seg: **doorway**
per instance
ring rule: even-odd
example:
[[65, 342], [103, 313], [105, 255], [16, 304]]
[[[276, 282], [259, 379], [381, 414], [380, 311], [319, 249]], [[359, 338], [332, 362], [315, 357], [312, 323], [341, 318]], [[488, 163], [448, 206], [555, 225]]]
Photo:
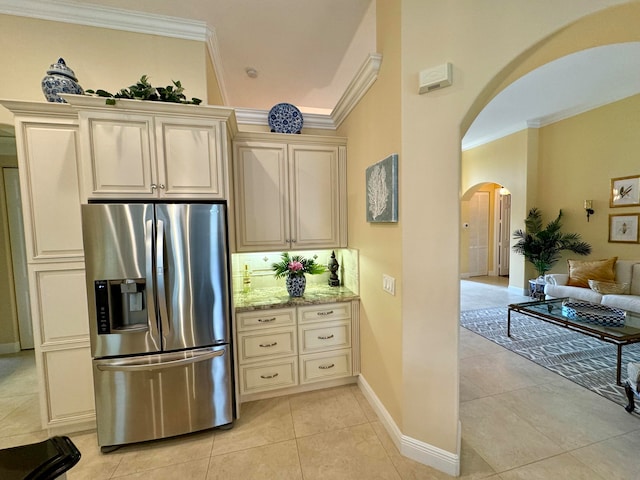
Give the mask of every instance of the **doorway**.
[[498, 276], [509, 276], [510, 240], [511, 194], [502, 186], [498, 191], [496, 197], [496, 244], [496, 270]]
[[15, 296], [19, 338], [20, 350], [33, 349], [34, 344], [29, 295], [29, 290], [24, 230], [20, 194], [18, 167], [8, 167], [3, 169], [4, 190], [7, 209], [7, 215]]
[[474, 193], [469, 202], [468, 241], [469, 239], [468, 254], [468, 270], [469, 276], [486, 276], [488, 273], [489, 255], [489, 243], [490, 203], [489, 192], [483, 191], [479, 191]]

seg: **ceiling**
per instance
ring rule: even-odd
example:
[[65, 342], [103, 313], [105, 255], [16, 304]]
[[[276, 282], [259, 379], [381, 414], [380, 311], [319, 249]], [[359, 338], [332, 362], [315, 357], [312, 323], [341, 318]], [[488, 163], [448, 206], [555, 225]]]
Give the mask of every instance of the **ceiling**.
[[640, 93], [640, 42], [631, 42], [597, 47], [571, 54], [542, 66], [514, 82], [502, 91], [480, 112], [463, 138], [462, 147], [465, 150], [502, 137], [528, 127], [540, 127], [612, 102]]
[[[371, 0], [137, 0], [76, 0], [80, 3], [130, 10], [203, 22], [214, 31], [220, 62], [217, 66], [218, 74], [222, 73], [226, 103], [230, 106], [268, 110], [277, 103], [284, 102], [295, 104], [302, 112], [330, 114], [347, 87], [370, 53], [375, 53], [375, 5]], [[247, 68], [254, 68], [258, 77], [250, 78], [247, 74]]]

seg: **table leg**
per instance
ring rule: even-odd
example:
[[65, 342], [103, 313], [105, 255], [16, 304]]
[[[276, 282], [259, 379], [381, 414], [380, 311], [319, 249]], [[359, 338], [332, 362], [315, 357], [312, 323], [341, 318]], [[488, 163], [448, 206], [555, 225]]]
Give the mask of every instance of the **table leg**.
[[627, 381], [625, 384], [625, 392], [628, 400], [628, 404], [629, 405], [625, 406], [625, 410], [630, 413], [634, 411], [635, 406], [634, 397], [634, 393], [631, 387]]
[[622, 385], [621, 382], [621, 363], [622, 345], [617, 345], [617, 368], [616, 375], [617, 385]]
[[511, 308], [509, 308], [508, 311], [507, 328], [507, 333], [508, 337], [510, 337], [510, 333], [511, 315]]

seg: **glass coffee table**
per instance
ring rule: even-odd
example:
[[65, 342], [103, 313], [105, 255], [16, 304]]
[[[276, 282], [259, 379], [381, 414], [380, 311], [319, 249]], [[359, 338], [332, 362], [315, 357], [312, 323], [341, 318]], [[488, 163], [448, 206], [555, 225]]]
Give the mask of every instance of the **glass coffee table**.
[[632, 312], [568, 298], [558, 298], [554, 299], [513, 304], [508, 305], [507, 336], [511, 337], [511, 311], [517, 312], [600, 340], [617, 346], [616, 383], [621, 386], [621, 358], [623, 346], [640, 342], [640, 313]]

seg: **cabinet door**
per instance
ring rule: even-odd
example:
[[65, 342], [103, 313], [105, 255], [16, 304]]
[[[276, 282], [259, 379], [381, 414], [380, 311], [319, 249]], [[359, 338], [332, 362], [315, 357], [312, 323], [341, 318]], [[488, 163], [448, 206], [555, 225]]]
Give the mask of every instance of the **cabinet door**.
[[286, 145], [254, 142], [242, 142], [235, 145], [234, 168], [237, 251], [284, 250], [288, 249], [290, 244], [289, 214], [288, 171], [286, 159]]
[[83, 422], [95, 420], [95, 408], [90, 346], [76, 346], [69, 348], [45, 351], [43, 355], [43, 372], [46, 388], [47, 422], [46, 426], [50, 428], [65, 425], [72, 425], [70, 430], [74, 430], [73, 425]]
[[94, 421], [95, 415], [86, 294], [86, 286], [83, 262], [29, 264], [31, 306], [34, 331], [35, 354], [37, 365], [43, 428], [61, 427], [71, 431], [84, 428], [84, 422]]
[[340, 247], [340, 200], [338, 146], [289, 145], [290, 166], [291, 209], [292, 248], [300, 249]]
[[151, 141], [153, 121], [152, 116], [115, 113], [93, 112], [79, 112], [84, 180], [87, 196], [95, 198], [154, 198], [158, 195], [152, 185], [157, 177], [155, 170], [155, 156]]
[[158, 162], [158, 183], [160, 195], [164, 197], [222, 199], [226, 197], [224, 185], [224, 173], [226, 169], [223, 152], [224, 137], [220, 121], [156, 117], [156, 139]]
[[81, 259], [83, 255], [82, 233], [80, 211], [80, 196], [77, 164], [78, 158], [78, 125], [62, 121], [19, 121], [16, 128], [19, 154], [19, 164], [27, 254], [29, 262], [42, 260]]

